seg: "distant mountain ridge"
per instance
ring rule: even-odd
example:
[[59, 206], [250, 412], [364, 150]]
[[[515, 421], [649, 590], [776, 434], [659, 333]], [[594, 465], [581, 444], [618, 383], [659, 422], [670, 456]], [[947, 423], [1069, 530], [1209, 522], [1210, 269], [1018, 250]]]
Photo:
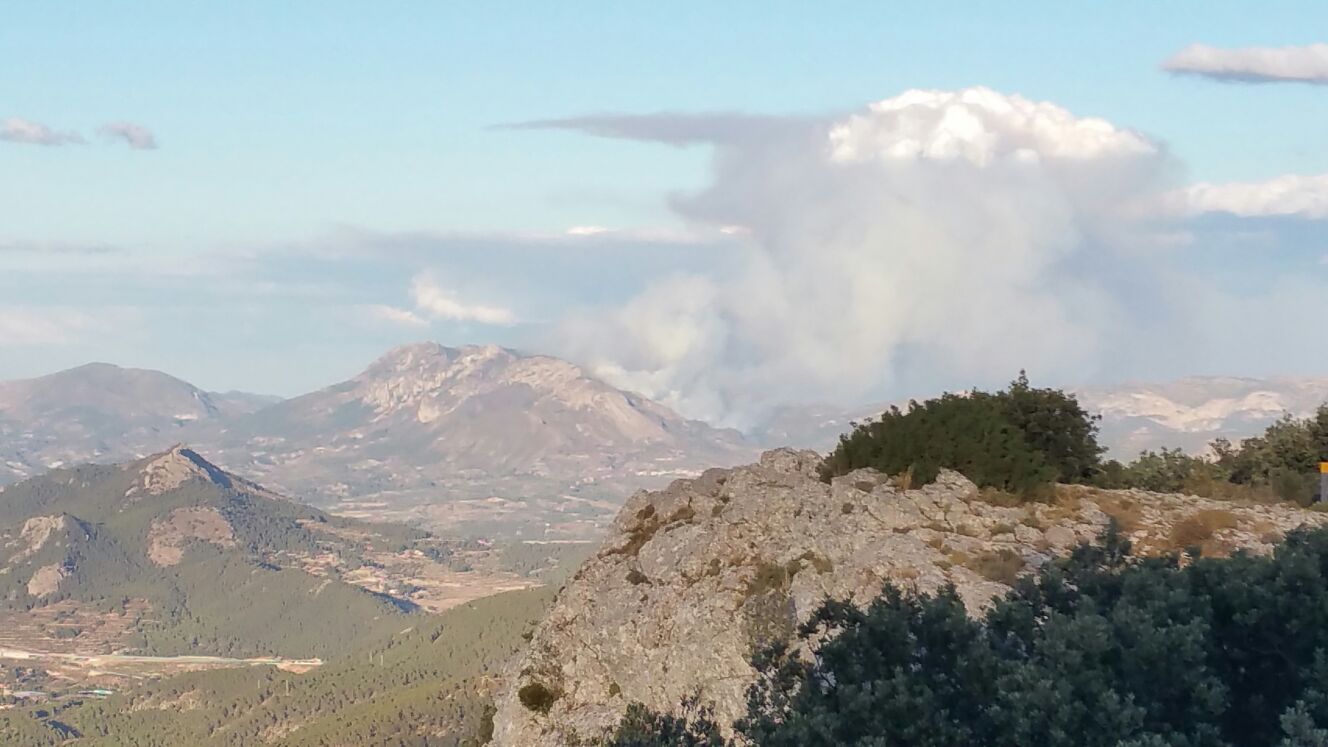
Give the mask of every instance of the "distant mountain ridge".
[[1328, 401], [1328, 377], [1308, 378], [1281, 377], [1266, 379], [1232, 377], [1194, 376], [1168, 382], [1085, 389], [1080, 393], [1080, 400], [1091, 410], [1102, 414], [1102, 438], [1119, 458], [1128, 458], [1145, 449], [1157, 449], [1165, 446], [1202, 454], [1214, 439], [1221, 437], [1235, 441], [1258, 434], [1271, 423], [1287, 414], [1297, 417], [1308, 416]]
[[261, 481], [283, 493], [354, 515], [422, 520], [467, 531], [574, 536], [597, 532], [630, 492], [751, 458], [757, 451], [738, 433], [686, 419], [649, 399], [613, 388], [565, 360], [488, 345], [451, 348], [431, 342], [392, 349], [354, 378], [305, 395], [275, 402], [251, 395], [207, 393], [167, 374], [94, 364], [40, 378], [0, 384], [0, 485], [67, 463], [131, 459], [187, 440], [229, 470]]
[[158, 451], [187, 436], [191, 425], [246, 414], [272, 404], [280, 398], [238, 392], [210, 393], [172, 376], [153, 370], [123, 368], [105, 363], [92, 363], [41, 377], [0, 382], [0, 484], [38, 475], [50, 468], [93, 461], [114, 462]]

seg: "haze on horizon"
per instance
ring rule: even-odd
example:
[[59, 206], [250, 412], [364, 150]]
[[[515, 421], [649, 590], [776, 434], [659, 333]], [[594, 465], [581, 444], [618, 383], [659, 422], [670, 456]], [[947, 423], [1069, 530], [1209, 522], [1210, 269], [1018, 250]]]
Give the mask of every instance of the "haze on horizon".
[[1328, 41], [1306, 30], [1328, 28], [1328, 7], [1308, 2], [1080, 7], [1032, 2], [993, 8], [936, 4], [724, 5], [397, 6], [395, 12], [346, 3], [206, 6], [104, 3], [67, 11], [38, 5], [10, 8], [0, 31], [0, 379], [39, 375], [94, 360], [167, 371], [206, 388], [294, 395], [347, 378], [390, 347], [407, 342], [492, 343], [569, 358], [609, 381], [716, 424], [747, 426], [782, 402], [870, 402], [947, 387], [998, 385], [1025, 367], [1042, 383], [1077, 384], [1196, 375], [1323, 375], [1328, 349], [1314, 339], [1328, 312]]

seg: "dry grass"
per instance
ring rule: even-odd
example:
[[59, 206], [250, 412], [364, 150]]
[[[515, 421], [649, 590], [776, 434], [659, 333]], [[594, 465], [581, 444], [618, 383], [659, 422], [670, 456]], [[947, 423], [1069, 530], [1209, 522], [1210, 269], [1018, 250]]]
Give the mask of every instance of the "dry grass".
[[911, 490], [914, 486], [914, 478], [912, 470], [910, 469], [904, 472], [889, 478], [888, 482], [897, 489], [901, 491], [906, 491]]
[[1017, 553], [1007, 548], [996, 551], [987, 552], [970, 559], [967, 565], [970, 569], [989, 580], [1012, 586], [1025, 566], [1023, 558]]
[[1000, 507], [1015, 507], [1022, 506], [1028, 503], [1028, 499], [1015, 494], [993, 488], [983, 488], [978, 495], [978, 499], [983, 502], [992, 505]]
[[953, 565], [958, 565], [967, 567], [971, 558], [966, 552], [959, 550], [951, 550], [947, 556], [947, 560]]
[[1094, 496], [1100, 509], [1111, 518], [1115, 520], [1120, 531], [1127, 534], [1135, 532], [1142, 528], [1144, 524], [1144, 514], [1141, 506], [1132, 499], [1103, 493]]
[[1082, 489], [1070, 486], [1056, 485], [1045, 501], [1038, 501], [1048, 506], [1039, 513], [1043, 519], [1050, 523], [1056, 523], [1063, 520], [1076, 518], [1080, 515], [1082, 507]]
[[1172, 527], [1169, 538], [1172, 550], [1183, 550], [1197, 546], [1201, 547], [1220, 531], [1237, 527], [1239, 522], [1237, 518], [1232, 512], [1218, 509], [1209, 509], [1199, 511], [1178, 522]]

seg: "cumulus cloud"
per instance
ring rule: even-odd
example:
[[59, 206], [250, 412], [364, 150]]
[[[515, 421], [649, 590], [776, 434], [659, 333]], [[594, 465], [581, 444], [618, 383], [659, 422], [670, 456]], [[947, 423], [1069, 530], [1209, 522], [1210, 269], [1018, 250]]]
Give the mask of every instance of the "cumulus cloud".
[[[872, 106], [863, 112], [829, 121], [794, 120], [737, 137], [723, 126], [716, 129], [713, 183], [698, 193], [674, 198], [673, 207], [689, 222], [730, 233], [743, 257], [732, 273], [671, 275], [617, 308], [592, 310], [569, 320], [562, 329], [563, 350], [609, 379], [669, 404], [689, 415], [743, 428], [782, 402], [856, 401], [902, 379], [939, 386], [998, 382], [1024, 367], [1063, 380], [1082, 380], [1135, 332], [1132, 293], [1144, 293], [1145, 281], [1122, 293], [1120, 278], [1138, 257], [1139, 237], [1154, 230], [1137, 218], [1139, 204], [1154, 199], [1171, 164], [1165, 151], [1150, 138], [1100, 119], [1077, 116], [1053, 104], [978, 88], [959, 91], [910, 91]], [[628, 138], [652, 131], [644, 122], [634, 121]], [[672, 143], [675, 122], [668, 120], [660, 138]], [[605, 125], [596, 119], [584, 130], [605, 135]]]
[[1172, 209], [1183, 214], [1226, 213], [1242, 217], [1295, 216], [1312, 219], [1328, 218], [1328, 175], [1307, 176], [1297, 175], [1283, 175], [1272, 179], [1256, 182], [1214, 184], [1205, 182], [1192, 185], [1168, 195], [1167, 201]]
[[82, 137], [76, 133], [57, 131], [46, 125], [27, 119], [16, 117], [11, 117], [0, 121], [0, 140], [17, 143], [51, 146], [59, 146], [84, 142]]
[[99, 128], [99, 133], [107, 139], [123, 142], [131, 148], [137, 150], [152, 150], [158, 147], [157, 141], [153, 132], [144, 126], [128, 122], [121, 121], [108, 123]]
[[1200, 44], [1188, 46], [1163, 62], [1163, 69], [1176, 73], [1197, 75], [1228, 82], [1301, 82], [1315, 84], [1328, 84], [1328, 44], [1319, 43], [1304, 46], [1256, 47], [1226, 49]]
[[432, 273], [426, 272], [418, 274], [413, 280], [411, 287], [411, 296], [418, 313], [431, 319], [465, 322], [476, 322], [493, 325], [511, 325], [517, 323], [517, 316], [512, 310], [498, 306], [462, 302], [454, 291], [443, 287]]

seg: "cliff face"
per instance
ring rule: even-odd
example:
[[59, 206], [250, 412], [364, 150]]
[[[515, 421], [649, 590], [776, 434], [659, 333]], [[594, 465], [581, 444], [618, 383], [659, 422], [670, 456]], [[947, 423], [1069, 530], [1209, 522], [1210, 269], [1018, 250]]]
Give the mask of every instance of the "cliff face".
[[747, 661], [753, 651], [774, 637], [789, 635], [827, 596], [868, 603], [887, 581], [929, 592], [952, 582], [972, 612], [980, 610], [1016, 576], [1099, 534], [1113, 515], [1144, 553], [1200, 544], [1206, 553], [1224, 554], [1238, 548], [1267, 553], [1289, 528], [1322, 523], [1328, 516], [1283, 506], [1241, 505], [1193, 497], [1061, 486], [1053, 502], [1003, 506], [999, 496], [983, 495], [962, 475], [945, 471], [935, 483], [916, 490], [903, 489], [885, 476], [864, 469], [826, 484], [817, 479], [818, 454], [779, 449], [763, 455], [759, 463], [729, 470], [710, 470], [697, 479], [677, 481], [664, 491], [636, 494], [621, 511], [605, 544], [565, 588], [511, 672], [498, 704], [495, 744], [513, 747], [554, 747], [594, 739], [616, 724], [631, 701], [666, 711], [693, 694], [713, 705], [722, 724], [744, 713], [746, 690], [755, 675]]

